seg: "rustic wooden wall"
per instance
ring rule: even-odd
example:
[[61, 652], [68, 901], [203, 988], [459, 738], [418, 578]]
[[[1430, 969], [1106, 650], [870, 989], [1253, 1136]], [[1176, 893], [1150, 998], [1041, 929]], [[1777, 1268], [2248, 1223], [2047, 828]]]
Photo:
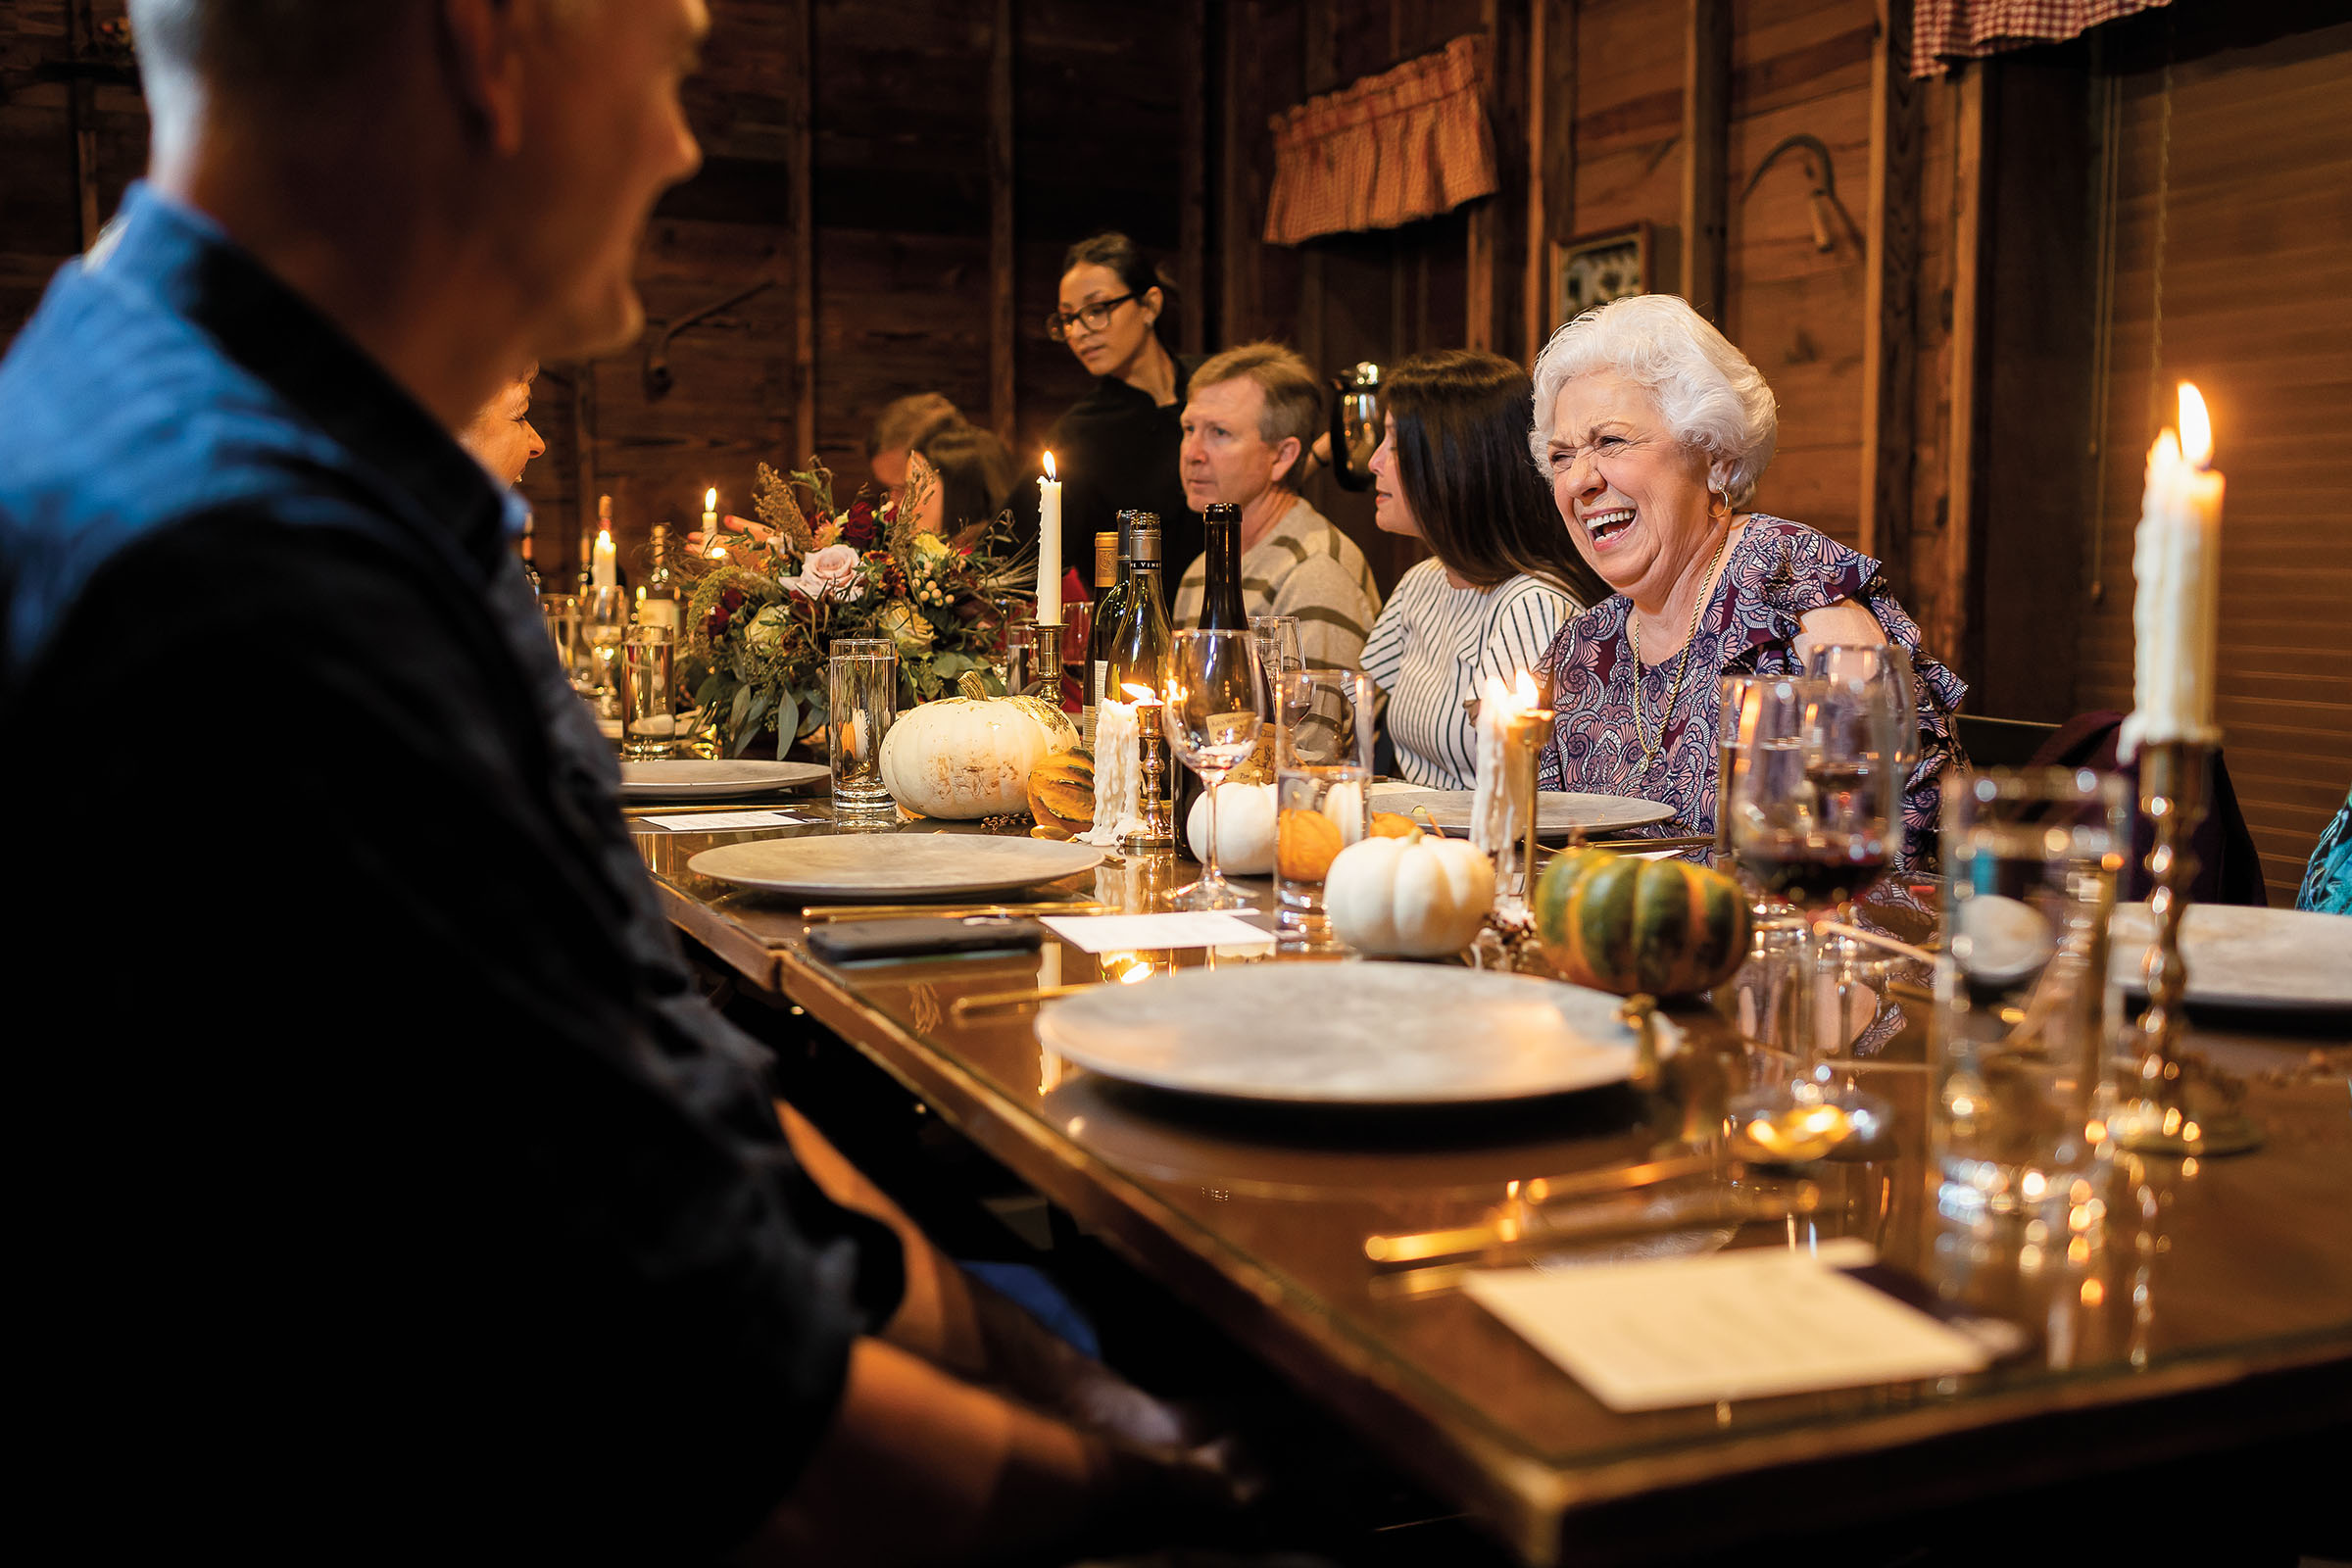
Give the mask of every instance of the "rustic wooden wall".
[[63, 261], [82, 250], [88, 234], [119, 204], [123, 187], [142, 170], [146, 155], [146, 117], [130, 64], [96, 47], [98, 24], [123, 17], [123, 0], [9, 0], [0, 6], [0, 343], [13, 336]]

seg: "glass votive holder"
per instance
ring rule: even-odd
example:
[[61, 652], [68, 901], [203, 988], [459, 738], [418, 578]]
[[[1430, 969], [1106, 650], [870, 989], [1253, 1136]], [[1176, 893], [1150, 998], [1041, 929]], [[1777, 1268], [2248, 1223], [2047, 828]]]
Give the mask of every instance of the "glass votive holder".
[[1276, 850], [1277, 936], [1282, 948], [1317, 951], [1336, 949], [1323, 900], [1324, 885], [1333, 859], [1369, 831], [1372, 732], [1377, 693], [1368, 675], [1351, 670], [1297, 672], [1293, 718], [1314, 715], [1318, 722], [1296, 724], [1276, 769]]
[[895, 714], [899, 660], [895, 644], [885, 639], [836, 639], [830, 647], [827, 731], [830, 755], [832, 799], [837, 814], [872, 815], [895, 811], [893, 800], [882, 776], [879, 760], [882, 744]]
[[2108, 1152], [2101, 1101], [2109, 1031], [2121, 1017], [2121, 1001], [2109, 965], [2109, 923], [2129, 840], [2126, 788], [2115, 775], [2056, 768], [1987, 771], [1949, 780], [1943, 791], [1942, 856], [1946, 870], [1945, 950], [1938, 957], [1931, 1122], [1939, 1212], [1959, 1222], [2035, 1216], [2049, 1205], [2082, 1201], [2078, 1190]]

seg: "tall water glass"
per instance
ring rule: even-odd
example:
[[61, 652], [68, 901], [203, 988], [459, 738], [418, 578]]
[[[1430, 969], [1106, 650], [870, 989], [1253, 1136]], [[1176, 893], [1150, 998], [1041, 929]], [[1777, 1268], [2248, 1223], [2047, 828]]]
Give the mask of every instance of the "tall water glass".
[[581, 605], [577, 595], [551, 593], [541, 594], [540, 606], [560, 665], [576, 690], [584, 690], [582, 667]]
[[614, 671], [617, 655], [629, 622], [629, 601], [619, 587], [592, 587], [581, 595], [582, 625], [593, 655], [593, 681], [591, 693], [601, 715], [617, 718], [619, 707]]
[[1246, 908], [1252, 903], [1220, 874], [1215, 788], [1255, 750], [1269, 705], [1253, 633], [1245, 630], [1213, 629], [1176, 631], [1163, 669], [1162, 721], [1172, 752], [1200, 778], [1203, 790], [1206, 835], [1202, 876], [1179, 895], [1179, 907], [1191, 909]]
[[676, 632], [666, 624], [636, 624], [625, 629], [621, 650], [620, 668], [622, 738], [621, 755], [628, 760], [665, 759], [678, 754], [686, 727], [677, 711], [675, 670]]
[[1340, 715], [1339, 725], [1300, 730], [1277, 764], [1276, 869], [1278, 938], [1284, 947], [1319, 951], [1335, 948], [1322, 896], [1330, 864], [1341, 850], [1363, 839], [1369, 827], [1373, 718], [1377, 694], [1371, 678], [1360, 671], [1297, 671], [1290, 683], [1297, 710]]
[[872, 816], [895, 811], [878, 763], [881, 748], [895, 714], [899, 660], [895, 644], [888, 639], [836, 639], [830, 646], [828, 729], [832, 798], [837, 815]]
[[2113, 774], [2055, 769], [1991, 770], [1952, 780], [1943, 789], [1942, 851], [1946, 871], [1945, 951], [1938, 959], [1932, 1126], [1940, 1211], [1964, 1223], [2054, 1213], [2072, 1215], [2096, 1194], [2095, 1168], [2105, 1147], [2098, 1102], [2107, 1030], [2123, 1016], [2108, 958], [2109, 922], [2130, 839], [2127, 789]]

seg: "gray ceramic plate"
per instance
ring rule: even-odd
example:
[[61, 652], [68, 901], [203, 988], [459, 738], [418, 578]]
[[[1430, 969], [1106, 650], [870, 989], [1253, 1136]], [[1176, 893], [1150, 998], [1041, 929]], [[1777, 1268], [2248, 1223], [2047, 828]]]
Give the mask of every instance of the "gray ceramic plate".
[[793, 761], [678, 759], [620, 762], [622, 800], [656, 800], [733, 797], [799, 787], [831, 777], [825, 765]]
[[[2313, 912], [2230, 906], [2191, 906], [2184, 915], [2180, 947], [2187, 969], [2185, 998], [2190, 1003], [2259, 1010], [2352, 1012], [2352, 917]], [[2141, 964], [2153, 936], [2153, 921], [2145, 904], [2119, 904], [2111, 922], [2111, 973], [2128, 992], [2144, 994]]]
[[[1673, 813], [1671, 807], [1636, 798], [1599, 794], [1559, 792], [1541, 792], [1538, 803], [1538, 831], [1540, 838], [1565, 840], [1573, 828], [1582, 828], [1588, 835], [1649, 824], [1668, 819]], [[1438, 825], [1449, 831], [1469, 831], [1474, 792], [1376, 788], [1369, 797], [1373, 809], [1410, 815], [1416, 807], [1425, 808]]]
[[1009, 891], [1055, 880], [1088, 870], [1104, 860], [1104, 853], [1086, 845], [1022, 838], [927, 833], [876, 833], [872, 834], [821, 834], [742, 842], [702, 851], [688, 861], [691, 871], [752, 889], [815, 898], [904, 897]]
[[1596, 1087], [1628, 1079], [1635, 1061], [1635, 1036], [1616, 1016], [1621, 999], [1565, 983], [1446, 966], [1402, 963], [1265, 963], [1181, 971], [1130, 986], [1107, 986], [1048, 1004], [1038, 1024], [1046, 1048], [1092, 1071], [1155, 1088], [1254, 1101], [1353, 1105], [1441, 1104], [1518, 1100]]

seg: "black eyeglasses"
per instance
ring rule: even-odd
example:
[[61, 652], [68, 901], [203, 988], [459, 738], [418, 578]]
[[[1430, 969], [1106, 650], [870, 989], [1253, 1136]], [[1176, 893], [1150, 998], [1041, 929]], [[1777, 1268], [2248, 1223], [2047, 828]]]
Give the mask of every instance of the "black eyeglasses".
[[1112, 299], [1091, 302], [1076, 311], [1050, 315], [1046, 321], [1047, 334], [1055, 342], [1065, 342], [1073, 323], [1081, 323], [1088, 331], [1099, 332], [1104, 328], [1114, 311], [1119, 305], [1136, 300], [1138, 295], [1131, 292]]

